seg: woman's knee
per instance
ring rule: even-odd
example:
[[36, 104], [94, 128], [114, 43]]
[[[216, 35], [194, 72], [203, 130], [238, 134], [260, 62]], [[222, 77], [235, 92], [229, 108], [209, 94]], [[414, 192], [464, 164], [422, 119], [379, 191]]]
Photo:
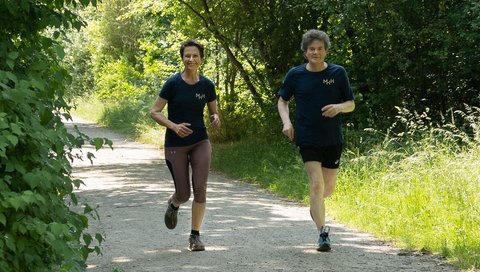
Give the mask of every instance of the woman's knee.
[[175, 195], [175, 197], [179, 204], [182, 204], [186, 202], [190, 199], [190, 192], [176, 192]]
[[206, 190], [198, 190], [200, 191], [195, 191], [194, 194], [194, 201], [198, 203], [206, 203]]

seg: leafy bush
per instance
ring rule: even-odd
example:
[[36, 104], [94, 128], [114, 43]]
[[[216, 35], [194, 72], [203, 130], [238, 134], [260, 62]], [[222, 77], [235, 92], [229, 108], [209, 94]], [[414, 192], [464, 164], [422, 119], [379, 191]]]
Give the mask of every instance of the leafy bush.
[[99, 234], [92, 235], [86, 232], [90, 215], [95, 215], [94, 210], [86, 203], [81, 203], [74, 193], [74, 189], [79, 187], [83, 182], [72, 178], [70, 161], [80, 156], [71, 151], [79, 147], [89, 140], [98, 150], [104, 143], [111, 144], [107, 139], [91, 139], [80, 133], [75, 136], [66, 131], [62, 118], [69, 118], [68, 112], [70, 108], [64, 99], [65, 81], [68, 77], [67, 73], [60, 65], [64, 52], [61, 46], [52, 39], [63, 35], [62, 27], [74, 27], [79, 29], [82, 25], [74, 13], [65, 6], [75, 7], [91, 3], [96, 4], [96, 0], [68, 1], [22, 1], [6, 1], [0, 7], [0, 11], [4, 16], [0, 17], [0, 198], [0, 270], [5, 272], [14, 271], [80, 271], [84, 270], [86, 257], [92, 252], [100, 253], [99, 243], [94, 246], [93, 239], [101, 243], [104, 238]]

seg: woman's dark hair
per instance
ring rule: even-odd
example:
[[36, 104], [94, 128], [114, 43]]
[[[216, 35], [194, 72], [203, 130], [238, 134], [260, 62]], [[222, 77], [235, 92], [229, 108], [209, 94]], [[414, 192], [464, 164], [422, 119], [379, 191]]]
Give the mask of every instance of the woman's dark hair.
[[181, 58], [183, 58], [183, 54], [186, 47], [193, 46], [197, 47], [199, 51], [200, 55], [200, 56], [203, 60], [204, 56], [204, 49], [203, 45], [200, 44], [197, 40], [193, 39], [190, 39], [181, 44], [180, 51]]

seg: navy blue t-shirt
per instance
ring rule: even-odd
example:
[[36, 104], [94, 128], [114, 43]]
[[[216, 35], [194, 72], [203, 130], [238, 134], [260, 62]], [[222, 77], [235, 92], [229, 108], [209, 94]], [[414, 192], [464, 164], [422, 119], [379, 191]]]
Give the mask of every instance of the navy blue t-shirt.
[[343, 138], [341, 124], [341, 116], [338, 115], [332, 118], [322, 116], [322, 109], [325, 105], [340, 103], [354, 99], [352, 91], [346, 71], [342, 66], [334, 64], [328, 63], [327, 69], [319, 72], [311, 72], [306, 69], [306, 64], [299, 65], [289, 70], [285, 77], [283, 84], [278, 93], [284, 100], [289, 101], [293, 95], [296, 101], [296, 145], [304, 147], [318, 147], [338, 145], [343, 143]]
[[167, 79], [160, 92], [159, 96], [168, 101], [168, 119], [175, 123], [188, 123], [192, 124], [189, 128], [193, 130], [193, 133], [184, 138], [179, 137], [174, 131], [167, 129], [165, 137], [165, 147], [171, 147], [188, 146], [208, 138], [204, 121], [204, 110], [207, 103], [216, 100], [215, 86], [212, 81], [202, 75], [199, 76], [199, 80], [196, 84], [190, 85], [183, 80], [180, 73], [179, 72]]

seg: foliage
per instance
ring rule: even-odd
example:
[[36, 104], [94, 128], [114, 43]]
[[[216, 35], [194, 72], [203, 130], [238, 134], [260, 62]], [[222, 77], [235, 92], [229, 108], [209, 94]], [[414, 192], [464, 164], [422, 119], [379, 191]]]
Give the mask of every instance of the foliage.
[[[71, 161], [81, 156], [72, 150], [89, 141], [98, 149], [105, 144], [112, 144], [108, 139], [91, 139], [80, 133], [76, 136], [68, 132], [62, 121], [70, 118], [68, 112], [70, 108], [64, 99], [65, 81], [69, 79], [67, 72], [60, 64], [65, 53], [62, 46], [54, 40], [65, 34], [65, 29], [73, 27], [79, 30], [83, 23], [74, 12], [75, 9], [91, 4], [96, 5], [96, 0], [68, 1], [23, 1], [1, 1], [0, 10], [0, 129], [0, 271], [83, 271], [87, 256], [93, 252], [100, 253], [100, 244], [104, 238], [99, 234], [86, 233], [90, 216], [96, 216], [93, 208], [79, 200], [73, 190], [82, 184], [81, 180], [75, 179], [71, 176]], [[92, 154], [87, 154], [88, 159], [92, 158]]]
[[[468, 108], [464, 111], [454, 111], [443, 123], [435, 124], [430, 122], [427, 110], [420, 114], [399, 107], [396, 121], [387, 134], [372, 129], [356, 134], [366, 139], [373, 139], [361, 143], [362, 151], [350, 143], [344, 153], [336, 191], [327, 201], [327, 212], [331, 217], [391, 241], [404, 248], [442, 254], [459, 267], [478, 269], [480, 265], [479, 199], [480, 153], [479, 134], [480, 108]], [[309, 191], [307, 179], [298, 151], [291, 144], [273, 137], [267, 138], [252, 137], [247, 140], [214, 145], [213, 160], [213, 167], [232, 177], [258, 184], [280, 195], [309, 203]], [[467, 124], [472, 129], [467, 134], [458, 124]]]
[[[478, 179], [480, 171], [478, 156], [480, 151], [479, 137], [480, 108], [468, 108], [464, 111], [453, 111], [442, 123], [436, 124], [431, 122], [427, 111], [420, 114], [400, 108], [397, 121], [387, 135], [379, 135], [384, 138], [378, 145], [372, 147], [364, 153], [355, 152], [354, 148], [347, 153], [348, 162], [341, 174], [338, 190], [331, 201], [333, 215], [341, 220], [375, 233], [382, 237], [387, 237], [403, 247], [418, 249], [430, 252], [440, 253], [462, 268], [480, 268], [479, 250], [480, 233], [477, 227], [480, 223], [479, 210], [480, 199], [478, 193], [480, 189]], [[467, 132], [456, 124], [468, 125], [471, 129]], [[355, 215], [362, 212], [362, 216]]]
[[101, 72], [97, 78], [96, 81], [97, 96], [101, 99], [106, 100], [135, 100], [144, 95], [147, 89], [147, 86], [141, 84], [142, 74], [135, 70], [124, 57], [114, 62], [106, 63], [102, 68]]
[[[104, 68], [125, 58], [130, 66], [143, 75], [142, 84], [149, 86], [145, 96], [154, 96], [167, 77], [181, 68], [178, 53], [179, 43], [188, 38], [197, 38], [206, 45], [207, 57], [202, 72], [216, 83], [224, 127], [215, 137], [219, 140], [233, 140], [245, 137], [252, 131], [262, 134], [278, 128], [279, 122], [275, 107], [275, 94], [289, 68], [304, 61], [299, 47], [301, 36], [309, 28], [321, 28], [331, 35], [332, 44], [327, 60], [345, 66], [350, 76], [357, 103], [357, 111], [346, 118], [354, 130], [370, 127], [385, 129], [395, 120], [395, 106], [408, 105], [409, 109], [419, 111], [426, 107], [436, 110], [430, 116], [435, 120], [441, 120], [440, 112], [446, 112], [451, 106], [465, 103], [474, 106], [480, 105], [479, 82], [474, 75], [479, 74], [478, 44], [480, 44], [480, 5], [473, 0], [425, 2], [409, 0], [401, 1], [310, 1], [240, 1], [234, 0], [210, 2], [202, 0], [188, 1], [110, 0], [89, 15], [88, 46], [96, 84], [111, 71]], [[139, 77], [133, 74], [133, 78], [125, 77], [126, 82]]]
[[[109, 0], [89, 15], [89, 26], [85, 34], [93, 72], [94, 94], [102, 94], [105, 110], [101, 119], [107, 125], [123, 129], [135, 136], [158, 128], [148, 117], [149, 107], [167, 77], [181, 69], [178, 47], [186, 38], [196, 38], [206, 45], [206, 59], [201, 71], [216, 83], [222, 120], [222, 130], [209, 132], [213, 140], [225, 144], [215, 145], [216, 167], [249, 180], [254, 180], [294, 198], [307, 196], [305, 184], [290, 180], [301, 180], [304, 174], [295, 150], [279, 138], [280, 124], [275, 104], [275, 94], [289, 68], [304, 61], [299, 47], [301, 36], [309, 28], [319, 28], [329, 33], [332, 43], [327, 60], [345, 66], [349, 74], [356, 98], [357, 107], [355, 113], [345, 116], [348, 164], [361, 172], [345, 173], [343, 178], [351, 184], [332, 204], [347, 200], [358, 191], [370, 189], [369, 179], [379, 177], [377, 194], [382, 196], [385, 172], [401, 171], [393, 178], [406, 184], [418, 194], [410, 194], [406, 199], [423, 198], [426, 194], [444, 196], [442, 192], [434, 191], [457, 178], [449, 175], [449, 161], [461, 158], [471, 164], [464, 171], [474, 177], [477, 161], [468, 156], [478, 151], [478, 107], [480, 103], [479, 62], [478, 45], [480, 41], [480, 4], [473, 0], [449, 1], [396, 1], [348, 0], [332, 1], [269, 0], [265, 1], [238, 0], [215, 1], [195, 0], [189, 1]], [[410, 245], [445, 252], [476, 266], [475, 262], [458, 253], [462, 250], [472, 251], [447, 234], [449, 244], [443, 248], [433, 245]], [[407, 180], [400, 178], [407, 168], [423, 164], [427, 169], [420, 169]], [[471, 195], [466, 198], [441, 198], [453, 207], [461, 207], [456, 201], [470, 201]], [[392, 192], [406, 195], [412, 191], [400, 191], [399, 187], [388, 187]], [[402, 206], [403, 211], [424, 209], [417, 206]], [[455, 222], [469, 222], [462, 212]], [[435, 181], [433, 175], [445, 175], [446, 179]], [[467, 175], [458, 184], [470, 183]], [[128, 42], [124, 45], [121, 35], [128, 35]], [[279, 150], [287, 150], [283, 161]], [[423, 188], [431, 188], [432, 192], [424, 193]], [[437, 171], [435, 162], [444, 168]], [[343, 218], [356, 217], [339, 213]], [[365, 204], [374, 208], [381, 204]], [[408, 234], [392, 232], [392, 236]], [[446, 207], [433, 202], [434, 207]], [[382, 215], [381, 209], [372, 214]], [[460, 236], [468, 240], [473, 236]], [[357, 166], [355, 158], [361, 158]]]
[[92, 95], [95, 86], [92, 59], [92, 53], [87, 49], [88, 41], [84, 32], [70, 31], [67, 32], [68, 38], [64, 43], [65, 53], [65, 57], [62, 61], [63, 65], [71, 77], [71, 81], [67, 84], [66, 97], [72, 99], [76, 97]]
[[[333, 5], [326, 5], [324, 1], [317, 1], [318, 5], [329, 8], [331, 28], [327, 29], [333, 37], [334, 53], [332, 57], [342, 63], [347, 60], [347, 69], [352, 79], [359, 102], [356, 121], [360, 128], [368, 127], [385, 128], [395, 119], [395, 106], [408, 105], [408, 109], [420, 111], [426, 107], [436, 110], [430, 116], [435, 120], [441, 119], [440, 113], [445, 112], [454, 105], [466, 104], [480, 106], [480, 83], [475, 75], [479, 73], [479, 57], [476, 53], [480, 39], [480, 6], [477, 1], [381, 1], [340, 1]], [[343, 61], [338, 58], [343, 56]], [[336, 51], [337, 46], [340, 52]]]

